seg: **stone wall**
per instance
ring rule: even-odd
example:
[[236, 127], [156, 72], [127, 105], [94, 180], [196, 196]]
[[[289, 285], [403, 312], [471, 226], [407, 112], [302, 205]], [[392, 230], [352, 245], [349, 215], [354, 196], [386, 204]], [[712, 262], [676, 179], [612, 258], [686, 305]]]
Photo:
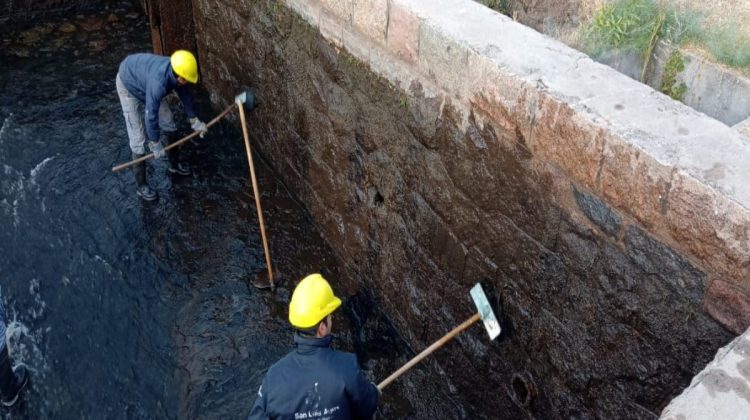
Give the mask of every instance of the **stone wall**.
[[[423, 407], [417, 418], [439, 417], [447, 403], [467, 418], [518, 418], [621, 417], [626, 410], [634, 418], [651, 418], [703, 368], [718, 348], [750, 324], [750, 213], [750, 186], [746, 181], [750, 147], [738, 133], [558, 43], [468, 0], [229, 1], [193, 0], [193, 7], [203, 80], [217, 109], [225, 106], [243, 83], [259, 88], [262, 104], [250, 117], [251, 136], [261, 154], [303, 202], [343, 262], [342, 275], [356, 277], [371, 290], [415, 352], [422, 349], [473, 313], [467, 290], [480, 279], [498, 306], [505, 333], [498, 342], [489, 343], [480, 327], [473, 328], [427, 361], [434, 381], [442, 382], [454, 398]], [[414, 376], [407, 375], [394, 384], [412, 391], [414, 401], [424, 397]], [[379, 379], [390, 373], [374, 370]]]

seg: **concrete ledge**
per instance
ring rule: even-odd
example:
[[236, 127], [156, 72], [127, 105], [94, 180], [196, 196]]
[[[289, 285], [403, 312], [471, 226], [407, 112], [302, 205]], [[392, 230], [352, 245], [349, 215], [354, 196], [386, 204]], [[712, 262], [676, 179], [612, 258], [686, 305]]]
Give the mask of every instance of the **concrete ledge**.
[[379, 44], [385, 44], [386, 31], [388, 22], [388, 4], [387, 0], [354, 0], [353, 8], [357, 12], [352, 14], [352, 23], [354, 28], [359, 31], [367, 38]]
[[388, 24], [387, 43], [389, 51], [399, 58], [409, 63], [416, 63], [419, 49], [419, 40], [420, 28], [419, 19], [397, 3], [391, 3], [388, 15]]
[[734, 126], [733, 128], [745, 136], [749, 139], [750, 139], [750, 117]]
[[660, 418], [665, 420], [702, 419], [741, 420], [747, 419], [750, 412], [750, 329], [719, 351], [713, 361], [699, 374], [692, 381], [690, 385], [663, 410]]
[[[603, 198], [608, 204], [637, 221], [659, 240], [673, 247], [715, 278], [736, 287], [731, 290], [744, 296], [724, 302], [733, 307], [728, 312], [744, 314], [748, 309], [738, 303], [750, 295], [750, 188], [749, 177], [750, 144], [736, 131], [685, 106], [605, 66], [596, 63], [583, 54], [515, 22], [475, 2], [460, 0], [404, 0], [310, 1], [288, 0], [288, 4], [314, 25], [333, 43], [346, 49], [408, 93], [413, 82], [418, 82], [428, 95], [445, 95], [466, 119], [471, 114], [487, 123], [517, 133], [514, 141], [542, 161], [561, 168], [574, 181]], [[716, 316], [736, 333], [748, 326], [750, 312], [738, 323]], [[705, 304], [708, 312], [718, 315], [715, 304]], [[320, 6], [319, 18], [314, 11]]]

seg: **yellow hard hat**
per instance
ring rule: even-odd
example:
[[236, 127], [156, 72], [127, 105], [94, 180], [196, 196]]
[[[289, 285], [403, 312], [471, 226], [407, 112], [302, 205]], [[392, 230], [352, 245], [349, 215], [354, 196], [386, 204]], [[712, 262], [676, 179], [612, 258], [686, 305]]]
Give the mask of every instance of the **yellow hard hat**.
[[198, 73], [197, 62], [194, 56], [191, 52], [184, 50], [177, 50], [171, 55], [170, 62], [174, 73], [192, 83], [197, 83], [198, 79]]
[[295, 289], [292, 296], [289, 308], [289, 320], [292, 325], [299, 329], [308, 329], [315, 326], [341, 305], [341, 300], [333, 294], [332, 288], [326, 280], [319, 274], [311, 274], [304, 278]]

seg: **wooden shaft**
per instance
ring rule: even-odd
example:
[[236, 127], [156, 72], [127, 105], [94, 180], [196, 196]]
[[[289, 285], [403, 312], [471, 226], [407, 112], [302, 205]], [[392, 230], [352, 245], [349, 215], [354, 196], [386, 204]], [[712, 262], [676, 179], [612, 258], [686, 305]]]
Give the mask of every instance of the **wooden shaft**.
[[376, 386], [380, 391], [415, 365], [436, 350], [441, 347], [460, 333], [479, 320], [480, 320], [480, 314], [476, 313], [470, 318], [458, 326], [434, 343], [420, 353]]
[[260, 194], [256, 178], [250, 145], [245, 115], [243, 106], [240, 104], [238, 105], [245, 146], [251, 175], [252, 185], [256, 203], [256, 208], [258, 216], [261, 233], [265, 254], [270, 284], [273, 289], [274, 284], [270, 253], [267, 241], [260, 199]]
[[[154, 155], [151, 153], [137, 159], [116, 166], [112, 168], [112, 172], [116, 172], [141, 162], [151, 159]], [[199, 132], [193, 132], [177, 141], [163, 148], [166, 151], [179, 146], [191, 139], [200, 134]], [[234, 103], [224, 110], [213, 119], [206, 124], [207, 129], [212, 126], [232, 110], [236, 104]]]

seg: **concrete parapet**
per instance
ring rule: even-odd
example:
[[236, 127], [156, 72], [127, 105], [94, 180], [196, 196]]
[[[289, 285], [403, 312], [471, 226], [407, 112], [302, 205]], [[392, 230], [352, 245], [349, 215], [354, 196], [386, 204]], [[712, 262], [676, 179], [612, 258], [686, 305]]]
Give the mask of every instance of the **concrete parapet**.
[[[734, 130], [608, 68], [563, 45], [478, 4], [460, 0], [439, 0], [428, 2], [410, 0], [366, 1], [291, 1], [287, 3], [336, 44], [344, 47], [405, 90], [414, 82], [450, 98], [467, 119], [469, 114], [519, 133], [515, 140], [539, 159], [563, 169], [572, 180], [601, 197], [614, 208], [633, 218], [661, 241], [676, 249], [709, 273], [709, 277], [730, 285], [743, 296], [721, 303], [708, 298], [704, 308], [737, 334], [749, 325], [750, 314], [740, 302], [750, 296], [750, 185], [747, 181], [750, 145]], [[361, 38], [342, 35], [346, 28], [356, 29]], [[323, 7], [319, 20], [311, 12], [317, 3]], [[732, 322], [720, 313], [744, 314]]]
[[388, 49], [397, 57], [409, 63], [416, 63], [418, 57], [420, 28], [419, 19], [398, 3], [391, 3], [388, 16], [388, 30], [387, 39]]
[[750, 139], [750, 117], [734, 126], [733, 128], [738, 131], [749, 139]]
[[711, 363], [699, 374], [692, 381], [690, 385], [665, 408], [661, 414], [660, 420], [703, 419], [743, 420], [748, 418], [750, 411], [750, 330], [747, 330], [728, 345], [720, 349]]
[[388, 0], [354, 0], [353, 8], [356, 12], [352, 14], [352, 26], [359, 31], [369, 39], [379, 44], [385, 44], [386, 31], [388, 22]]

